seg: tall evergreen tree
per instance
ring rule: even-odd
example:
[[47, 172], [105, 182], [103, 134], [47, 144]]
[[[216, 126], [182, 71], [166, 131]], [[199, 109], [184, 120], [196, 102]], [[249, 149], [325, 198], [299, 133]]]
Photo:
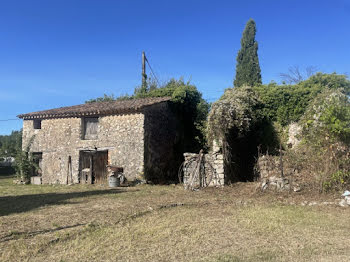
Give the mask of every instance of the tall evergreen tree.
[[258, 51], [258, 44], [255, 40], [256, 30], [256, 25], [254, 20], [250, 19], [247, 23], [245, 28], [243, 34], [241, 41], [241, 48], [236, 58], [237, 62], [236, 67], [236, 77], [234, 81], [234, 86], [237, 87], [244, 85], [253, 86], [257, 84], [261, 84], [262, 82], [261, 77], [261, 73], [257, 51]]

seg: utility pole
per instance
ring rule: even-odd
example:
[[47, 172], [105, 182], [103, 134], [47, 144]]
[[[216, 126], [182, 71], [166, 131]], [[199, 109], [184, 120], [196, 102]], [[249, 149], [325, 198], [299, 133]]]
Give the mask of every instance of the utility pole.
[[146, 82], [147, 78], [146, 71], [146, 63], [145, 65], [146, 59], [145, 53], [143, 50], [142, 55], [142, 84], [141, 88], [143, 89], [146, 88]]

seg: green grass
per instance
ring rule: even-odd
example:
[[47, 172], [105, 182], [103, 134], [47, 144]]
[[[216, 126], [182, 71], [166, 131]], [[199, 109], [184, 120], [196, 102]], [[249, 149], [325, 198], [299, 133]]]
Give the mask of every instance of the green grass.
[[242, 184], [222, 189], [209, 189], [196, 192], [185, 191], [181, 186], [155, 186], [145, 185], [127, 188], [110, 189], [102, 186], [86, 186], [16, 185], [12, 183], [12, 178], [2, 178], [0, 182], [0, 261], [210, 261], [348, 261], [350, 257], [350, 224], [348, 223], [349, 211], [340, 207], [330, 206], [307, 207], [287, 204], [292, 201], [301, 202], [301, 196], [268, 194], [254, 193], [254, 184]]

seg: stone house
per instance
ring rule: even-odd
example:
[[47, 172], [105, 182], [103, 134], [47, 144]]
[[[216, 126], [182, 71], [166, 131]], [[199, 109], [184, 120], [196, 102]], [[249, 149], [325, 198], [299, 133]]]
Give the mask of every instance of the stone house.
[[[42, 183], [47, 184], [57, 183], [61, 184], [78, 183], [107, 183], [106, 165], [114, 165], [123, 168], [125, 177], [129, 180], [154, 178], [158, 176], [169, 177], [169, 172], [177, 172], [179, 155], [175, 152], [174, 146], [179, 138], [176, 130], [177, 126], [177, 119], [170, 107], [170, 97], [160, 97], [107, 102], [97, 102], [24, 114], [17, 116], [23, 119], [23, 149], [30, 145], [30, 149], [41, 168]], [[90, 173], [90, 177], [84, 176]]]

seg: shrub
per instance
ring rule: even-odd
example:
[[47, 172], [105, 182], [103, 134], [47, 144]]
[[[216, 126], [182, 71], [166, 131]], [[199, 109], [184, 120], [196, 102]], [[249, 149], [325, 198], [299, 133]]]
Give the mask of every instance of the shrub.
[[25, 150], [18, 150], [17, 153], [15, 160], [16, 164], [15, 166], [17, 177], [26, 183], [30, 183], [30, 178], [39, 168], [39, 167], [35, 162], [32, 153], [30, 152], [30, 148], [34, 139], [34, 135], [29, 141], [29, 142]]
[[346, 172], [342, 170], [338, 170], [338, 171], [330, 175], [330, 178], [323, 182], [322, 186], [324, 191], [339, 190], [341, 190], [350, 184], [350, 171]]
[[319, 181], [320, 191], [339, 190], [348, 185], [350, 181], [350, 104], [349, 99], [342, 90], [336, 90], [327, 88], [314, 99], [314, 101], [310, 104], [300, 122], [303, 129], [302, 134], [304, 147], [308, 149], [308, 162], [311, 163]]
[[213, 103], [208, 119], [208, 135], [210, 140], [218, 139], [225, 139], [231, 129], [235, 129], [238, 135], [242, 135], [250, 130], [254, 123], [258, 122], [262, 116], [260, 111], [263, 107], [263, 104], [254, 90], [251, 87], [246, 86], [239, 88], [234, 88], [226, 89], [222, 97], [217, 101]]
[[213, 104], [208, 119], [208, 137], [211, 144], [215, 139], [222, 146], [225, 159], [225, 172], [230, 182], [239, 181], [254, 180], [254, 170], [255, 159], [258, 154], [258, 147], [265, 151], [269, 148], [273, 151], [278, 143], [274, 127], [267, 117], [263, 114], [265, 106], [259, 98], [258, 94], [250, 87], [244, 86], [245, 87], [227, 89], [222, 97]]
[[316, 96], [326, 89], [337, 90], [341, 90], [342, 93], [349, 95], [350, 93], [350, 82], [345, 75], [316, 73], [317, 74], [310, 77], [310, 78], [295, 85], [278, 85], [274, 82], [267, 85], [260, 85], [253, 88], [259, 95], [265, 105], [264, 114], [269, 117], [272, 121], [276, 121], [283, 126], [286, 126], [291, 123], [299, 121], [305, 112], [307, 108]]
[[349, 97], [340, 90], [325, 89], [322, 93], [317, 96], [307, 109], [305, 114], [302, 118], [301, 121], [303, 128], [304, 137], [310, 142], [317, 144], [323, 143], [324, 144], [335, 143], [340, 142], [346, 145], [350, 145], [350, 104]]

